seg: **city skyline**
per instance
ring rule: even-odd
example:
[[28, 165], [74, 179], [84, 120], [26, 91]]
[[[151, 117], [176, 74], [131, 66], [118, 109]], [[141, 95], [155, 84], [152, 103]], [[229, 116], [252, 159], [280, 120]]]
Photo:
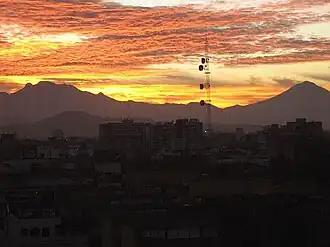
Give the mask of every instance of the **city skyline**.
[[205, 33], [207, 29], [210, 45], [213, 87], [213, 104], [220, 107], [226, 107], [237, 104], [244, 105], [256, 102], [276, 95], [295, 84], [309, 79], [330, 90], [330, 70], [329, 66], [330, 54], [330, 3], [326, 0], [311, 1], [283, 0], [251, 0], [242, 2], [236, 0], [214, 1], [201, 0], [141, 1], [126, 0], [110, 1], [93, 0], [87, 1], [54, 1], [28, 0], [14, 1], [0, 0], [0, 73], [0, 91], [13, 92], [21, 88], [26, 82], [34, 84], [41, 80], [47, 80], [74, 85], [80, 89], [96, 93], [101, 92], [118, 100], [131, 100], [155, 103], [185, 103], [198, 101], [204, 96], [199, 90], [199, 83], [203, 82], [203, 74], [198, 71], [199, 58], [203, 54]]

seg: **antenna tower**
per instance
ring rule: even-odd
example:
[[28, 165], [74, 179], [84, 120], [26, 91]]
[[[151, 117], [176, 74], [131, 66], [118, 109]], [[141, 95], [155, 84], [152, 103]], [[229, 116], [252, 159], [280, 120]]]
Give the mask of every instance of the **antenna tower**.
[[208, 33], [208, 29], [206, 29], [205, 38], [205, 52], [204, 57], [202, 57], [200, 61], [201, 63], [198, 68], [200, 69], [198, 70], [204, 72], [205, 76], [205, 82], [200, 84], [200, 90], [205, 90], [206, 92], [206, 97], [205, 99], [200, 101], [200, 104], [203, 108], [205, 105], [206, 109], [206, 126], [207, 124], [206, 131], [205, 129], [207, 135], [208, 134], [212, 131], [211, 116], [211, 76], [210, 65], [209, 48]]

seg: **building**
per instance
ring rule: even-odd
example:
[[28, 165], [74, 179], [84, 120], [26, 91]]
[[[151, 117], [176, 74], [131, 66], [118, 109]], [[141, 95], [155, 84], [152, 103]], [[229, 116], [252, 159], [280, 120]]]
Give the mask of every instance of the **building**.
[[299, 118], [294, 122], [288, 122], [284, 125], [273, 124], [269, 126], [266, 126], [263, 132], [264, 136], [264, 142], [268, 143], [266, 144], [270, 157], [275, 157], [279, 155], [283, 155], [289, 159], [293, 159], [298, 138], [302, 137], [307, 138], [313, 138], [322, 136], [323, 132], [322, 122], [307, 122], [307, 120], [303, 118]]
[[125, 119], [120, 122], [112, 122], [104, 124], [99, 124], [99, 141], [101, 144], [103, 146], [113, 150], [150, 150], [152, 141], [151, 136], [151, 127], [150, 123], [142, 122], [135, 122], [129, 119]]
[[269, 126], [266, 126], [264, 130], [265, 132], [271, 135], [291, 135], [312, 136], [318, 136], [323, 134], [323, 127], [322, 122], [309, 122], [304, 118], [297, 118], [295, 122], [288, 122], [284, 125], [281, 126], [277, 124], [273, 124]]
[[244, 130], [243, 128], [236, 128], [235, 134], [236, 136], [236, 141], [240, 141], [244, 135], [245, 135]]
[[175, 121], [174, 126], [174, 137], [173, 144], [172, 148], [175, 150], [188, 150], [201, 148], [200, 147], [203, 136], [203, 123], [201, 122], [197, 119], [179, 119]]
[[166, 150], [170, 150], [172, 146], [172, 141], [174, 137], [174, 133], [173, 128], [174, 130], [174, 122], [158, 122], [152, 125], [152, 147], [154, 151]]
[[59, 246], [77, 246], [81, 247], [88, 246], [88, 234], [76, 230], [65, 224], [59, 214], [59, 210], [55, 205], [55, 191], [50, 189], [19, 189], [6, 191], [3, 202], [4, 207], [1, 207], [2, 211], [3, 225], [2, 230], [4, 237], [1, 246], [7, 247], [12, 247]]
[[15, 159], [11, 160], [7, 160], [0, 163], [0, 174], [4, 173], [5, 174], [13, 174], [26, 173], [30, 173], [32, 168], [32, 165], [36, 163], [38, 163], [33, 160], [30, 160]]
[[0, 135], [0, 161], [3, 160], [11, 159], [16, 158], [20, 158], [21, 156], [21, 146], [17, 138], [16, 134], [6, 133]]
[[203, 124], [197, 119], [179, 119], [174, 122], [158, 122], [154, 124], [143, 122], [136, 122], [126, 119], [120, 122], [113, 122], [105, 124], [101, 124], [99, 127], [99, 142], [102, 147], [108, 149], [120, 151], [126, 150], [148, 151], [152, 150], [156, 151], [165, 150], [180, 150], [195, 149], [200, 146], [203, 135]]
[[27, 218], [17, 217], [9, 213], [6, 218], [6, 223], [7, 227], [5, 231], [7, 236], [4, 241], [6, 246], [15, 247], [19, 247], [24, 246], [24, 247], [47, 246], [64, 246], [81, 247], [88, 246], [88, 236], [80, 234], [67, 234], [61, 227], [61, 219], [57, 217], [43, 217], [33, 218], [31, 217]]

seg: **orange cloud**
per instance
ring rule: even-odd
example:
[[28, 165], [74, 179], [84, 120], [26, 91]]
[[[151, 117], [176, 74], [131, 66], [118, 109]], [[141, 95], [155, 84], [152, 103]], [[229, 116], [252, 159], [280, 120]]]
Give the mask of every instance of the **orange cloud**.
[[[207, 27], [213, 65], [233, 68], [241, 66], [254, 66], [258, 64], [283, 64], [324, 61], [330, 61], [330, 38], [326, 36], [303, 36], [297, 31], [297, 27], [307, 24], [316, 24], [330, 21], [330, 17], [327, 11], [322, 11], [322, 6], [327, 6], [328, 0], [300, 1], [296, 0], [284, 1], [268, 1], [260, 8], [251, 0], [249, 5], [241, 6], [233, 4], [231, 9], [219, 4], [203, 10], [188, 6], [180, 6], [149, 8], [132, 7], [96, 0], [87, 1], [71, 0], [66, 1], [46, 0], [0, 0], [0, 74], [2, 80], [23, 83], [31, 80], [35, 83], [38, 79], [47, 78], [74, 84], [83, 89], [93, 92], [102, 92], [118, 99], [157, 102], [176, 102], [185, 103], [198, 100], [202, 97], [196, 88], [202, 77], [191, 76], [190, 80], [180, 77], [171, 77], [167, 75], [189, 75], [193, 73], [190, 69], [182, 69], [179, 65], [198, 65], [198, 58], [204, 51], [205, 32]], [[274, 95], [284, 89], [274, 84], [273, 78], [263, 78], [261, 87], [256, 88], [249, 86], [251, 74], [246, 72], [245, 77], [238, 80], [235, 73], [232, 69], [226, 87], [222, 85], [223, 79], [221, 73], [213, 75], [214, 83], [213, 93], [215, 105], [224, 106], [251, 103]], [[239, 81], [240, 88], [232, 86]], [[275, 78], [282, 78], [283, 74], [277, 74]], [[151, 67], [156, 64], [158, 69]], [[328, 72], [319, 71], [323, 74]], [[292, 77], [298, 76], [293, 73]]]

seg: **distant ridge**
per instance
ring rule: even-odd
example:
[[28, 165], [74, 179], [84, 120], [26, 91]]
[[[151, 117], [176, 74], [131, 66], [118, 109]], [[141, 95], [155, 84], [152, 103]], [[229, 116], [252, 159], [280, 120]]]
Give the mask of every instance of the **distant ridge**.
[[[69, 112], [64, 112], [37, 122], [26, 124], [20, 124], [5, 126], [0, 126], [0, 133], [10, 132], [11, 133], [16, 133], [19, 137], [26, 138], [32, 138], [45, 139], [49, 137], [53, 131], [53, 130], [58, 129], [62, 130], [65, 136], [74, 137], [84, 137], [93, 138], [97, 137], [98, 133], [98, 128], [99, 124], [111, 122], [115, 122], [122, 121], [122, 119], [115, 119], [107, 117], [103, 117], [95, 116], [85, 112], [77, 111], [67, 111]], [[254, 131], [262, 128], [261, 126], [237, 125], [217, 125], [217, 128], [224, 132], [235, 132], [237, 127], [243, 127], [249, 131]], [[134, 119], [134, 121], [142, 121], [153, 122], [149, 119]]]
[[[96, 95], [91, 93], [82, 91], [73, 86], [64, 84], [56, 84], [52, 82], [42, 81], [35, 85], [27, 84], [20, 90], [11, 94], [7, 97], [0, 97], [0, 112], [3, 117], [2, 120], [4, 124], [14, 124], [18, 122], [5, 121], [5, 116], [8, 119], [15, 119], [25, 123], [37, 121], [68, 111], [81, 111], [89, 113], [93, 115], [104, 117], [110, 116], [112, 118], [121, 118], [125, 116], [129, 116], [135, 118], [146, 118], [158, 120], [163, 120], [181, 117], [194, 117], [203, 116], [204, 110], [197, 104], [191, 104], [187, 105], [179, 104], [168, 104], [164, 105], [143, 103], [130, 101], [131, 102], [121, 102], [101, 94]], [[126, 107], [128, 103], [130, 107]], [[131, 108], [129, 113], [128, 108]]]
[[[24, 88], [12, 94], [0, 94], [0, 125], [8, 125], [39, 122], [65, 112], [75, 112], [74, 119], [78, 119], [77, 112], [83, 112], [101, 118], [121, 119], [128, 116], [132, 118], [147, 119], [151, 119], [157, 121], [162, 121], [171, 120], [179, 118], [198, 118], [203, 121], [205, 118], [205, 108], [201, 107], [198, 103], [180, 104], [152, 104], [132, 101], [126, 102], [117, 101], [101, 93], [97, 94], [82, 91], [71, 85], [61, 84], [56, 84], [52, 82], [42, 81], [35, 85], [30, 84], [26, 84]], [[245, 106], [235, 106], [222, 109], [215, 107], [212, 108], [213, 120], [216, 127], [217, 124], [228, 125], [255, 125], [259, 126], [274, 123], [283, 123], [287, 121], [291, 121], [299, 117], [307, 118], [312, 121], [323, 121], [325, 127], [330, 128], [330, 92], [312, 82], [307, 81], [296, 85], [284, 92], [276, 96], [269, 99]], [[70, 120], [70, 114], [60, 118]]]
[[297, 118], [306, 118], [312, 121], [322, 121], [326, 127], [330, 128], [330, 118], [329, 114], [330, 110], [330, 92], [314, 83], [307, 81], [296, 85], [276, 96], [269, 99], [245, 106], [233, 108], [225, 108], [222, 116], [223, 122], [232, 123], [250, 124], [265, 125], [273, 123], [283, 123], [287, 121], [291, 121]]

